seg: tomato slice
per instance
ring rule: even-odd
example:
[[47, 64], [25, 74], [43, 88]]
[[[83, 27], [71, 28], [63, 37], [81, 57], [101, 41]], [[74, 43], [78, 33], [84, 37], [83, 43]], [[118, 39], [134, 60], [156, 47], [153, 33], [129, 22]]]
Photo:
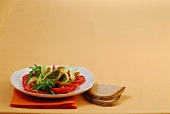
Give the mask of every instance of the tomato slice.
[[27, 74], [23, 76], [22, 79], [23, 80], [28, 80], [29, 75]]
[[79, 84], [80, 85], [85, 82], [85, 77], [81, 75], [77, 76], [75, 81], [72, 82], [72, 84]]
[[73, 90], [77, 88], [79, 85], [80, 84], [61, 84], [60, 87], [73, 87]]
[[58, 94], [65, 94], [73, 90], [75, 88], [73, 87], [66, 87], [62, 86], [58, 88], [51, 88], [52, 90], [53, 91]]
[[62, 84], [57, 80], [55, 80], [55, 81], [57, 85], [57, 87], [62, 87], [60, 86], [69, 87], [74, 87], [73, 90], [77, 88], [79, 85], [80, 84], [71, 84], [73, 83], [69, 84]]
[[23, 86], [25, 91], [35, 93], [45, 94], [47, 93], [43, 91], [33, 90], [32, 91], [33, 84], [31, 83], [32, 84], [28, 84], [28, 74], [27, 74], [23, 76], [22, 81]]
[[32, 88], [28, 85], [24, 87], [24, 90], [30, 92], [34, 93], [38, 93], [38, 90], [32, 90]]
[[47, 94], [47, 92], [43, 91], [36, 90], [32, 90], [32, 87], [31, 87], [28, 85], [24, 87], [24, 90], [28, 92], [36, 93], [43, 94]]
[[27, 84], [28, 80], [28, 75], [29, 74], [25, 75], [22, 77], [22, 82], [24, 88]]

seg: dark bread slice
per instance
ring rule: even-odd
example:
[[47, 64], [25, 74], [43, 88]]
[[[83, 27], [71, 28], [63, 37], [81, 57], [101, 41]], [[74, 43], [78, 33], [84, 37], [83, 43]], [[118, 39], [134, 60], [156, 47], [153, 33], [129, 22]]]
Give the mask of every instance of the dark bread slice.
[[86, 94], [85, 92], [84, 94], [85, 98], [90, 102], [97, 105], [106, 107], [111, 106], [115, 106], [117, 103], [121, 95], [111, 100], [104, 100], [94, 99], [87, 95]]
[[92, 103], [97, 104], [95, 105], [106, 106], [112, 106], [116, 105], [118, 101], [125, 89], [125, 87], [117, 86], [108, 85], [102, 84], [94, 84], [92, 88], [85, 92], [84, 93], [85, 98]]
[[94, 84], [92, 88], [85, 92], [85, 95], [88, 96], [93, 99], [104, 100], [111, 100], [115, 99], [121, 95], [125, 90], [125, 87], [117, 86], [102, 84]]

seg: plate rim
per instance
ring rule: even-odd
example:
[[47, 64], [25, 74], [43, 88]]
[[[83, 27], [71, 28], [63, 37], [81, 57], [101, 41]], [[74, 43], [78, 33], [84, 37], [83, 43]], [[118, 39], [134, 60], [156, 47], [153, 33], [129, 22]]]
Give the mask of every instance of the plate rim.
[[[27, 73], [23, 74], [23, 72], [29, 72], [29, 67], [21, 69], [14, 71], [12, 75], [10, 77], [10, 81], [14, 88], [19, 91], [25, 94], [32, 96], [43, 98], [59, 98], [68, 97], [80, 94], [90, 89], [93, 85], [95, 83], [94, 76], [89, 70], [84, 67], [80, 66], [75, 66], [78, 71], [79, 71], [81, 75], [85, 76], [86, 80], [86, 81], [76, 89], [73, 91], [66, 94], [54, 94], [56, 95], [48, 94], [40, 94], [36, 93], [28, 92], [24, 90], [22, 84], [21, 86], [22, 82], [22, 78], [25, 74], [29, 74]], [[81, 74], [82, 71], [88, 74], [89, 75], [85, 75]], [[91, 81], [90, 83], [92, 84], [90, 84], [87, 82], [89, 78], [93, 80], [89, 80]], [[89, 84], [88, 86], [82, 89], [80, 88], [86, 86], [85, 84]], [[17, 80], [18, 86], [15, 81]], [[78, 88], [81, 90], [77, 91]], [[61, 66], [59, 65], [54, 65], [57, 66]], [[16, 76], [17, 74], [18, 76], [18, 77]]]

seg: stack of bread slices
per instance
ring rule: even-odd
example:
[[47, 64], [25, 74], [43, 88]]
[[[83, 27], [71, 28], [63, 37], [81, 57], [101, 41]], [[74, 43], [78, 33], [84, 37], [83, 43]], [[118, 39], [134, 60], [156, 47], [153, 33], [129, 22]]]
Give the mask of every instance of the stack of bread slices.
[[95, 105], [106, 106], [113, 106], [117, 104], [117, 102], [121, 96], [121, 94], [125, 91], [125, 87], [119, 86], [115, 86], [103, 84], [97, 84], [95, 83], [92, 88], [85, 92], [84, 93], [85, 98], [92, 103], [97, 104]]

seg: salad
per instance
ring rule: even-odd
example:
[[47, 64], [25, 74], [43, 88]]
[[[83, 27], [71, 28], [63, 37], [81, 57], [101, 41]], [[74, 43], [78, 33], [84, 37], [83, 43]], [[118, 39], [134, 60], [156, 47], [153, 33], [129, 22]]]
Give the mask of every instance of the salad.
[[70, 92], [76, 89], [77, 87], [85, 82], [85, 77], [79, 74], [81, 73], [77, 71], [74, 65], [62, 66], [58, 66], [57, 68], [54, 64], [53, 66], [45, 65], [40, 66], [35, 64], [34, 66], [28, 67], [31, 69], [30, 72], [22, 77], [22, 83], [25, 91], [42, 94], [65, 94]]

